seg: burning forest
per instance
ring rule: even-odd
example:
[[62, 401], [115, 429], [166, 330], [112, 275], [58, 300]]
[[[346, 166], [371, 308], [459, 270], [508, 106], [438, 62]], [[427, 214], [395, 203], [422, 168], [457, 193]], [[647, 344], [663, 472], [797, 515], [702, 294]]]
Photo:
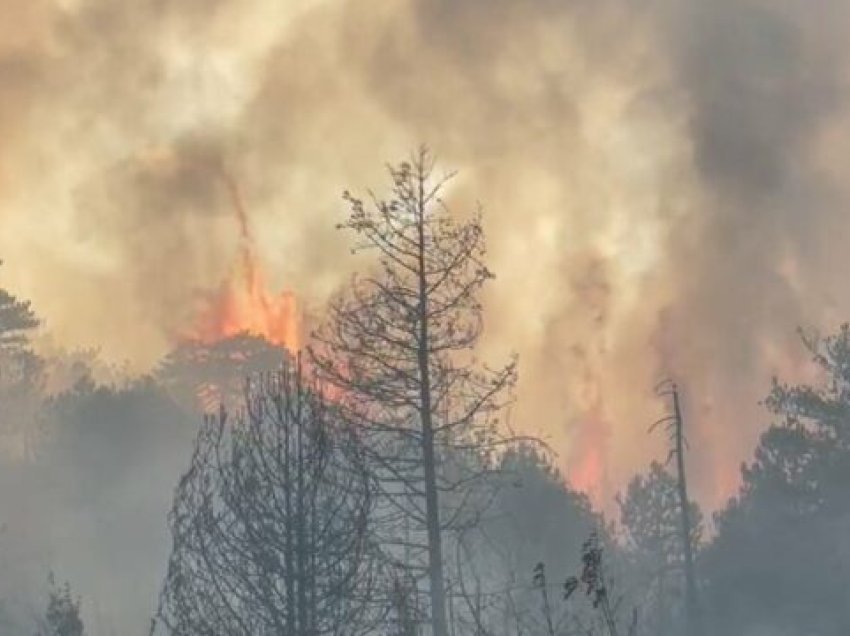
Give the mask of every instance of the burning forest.
[[141, 3], [124, 0], [0, 0], [0, 434], [0, 636], [843, 636], [850, 633], [850, 374], [850, 299], [845, 284], [850, 198], [844, 156], [850, 145], [850, 84], [846, 68], [850, 3], [741, 0], [598, 3], [416, 0], [340, 0]]
[[284, 291], [277, 294], [269, 290], [267, 281], [256, 251], [256, 245], [250, 228], [250, 224], [236, 181], [229, 175], [222, 176], [230, 197], [238, 226], [240, 245], [237, 265], [215, 294], [210, 297], [198, 320], [197, 326], [188, 337], [210, 344], [222, 339], [246, 333], [261, 337], [293, 354], [300, 349], [299, 320], [295, 296], [292, 292]]

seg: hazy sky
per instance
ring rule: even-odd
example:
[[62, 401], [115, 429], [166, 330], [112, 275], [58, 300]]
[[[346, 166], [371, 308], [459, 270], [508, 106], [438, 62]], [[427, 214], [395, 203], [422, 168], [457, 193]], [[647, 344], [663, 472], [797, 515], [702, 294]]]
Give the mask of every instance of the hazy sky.
[[804, 360], [793, 329], [799, 324], [830, 330], [850, 315], [844, 271], [850, 265], [847, 162], [850, 136], [848, 93], [850, 2], [786, 0], [369, 0], [282, 2], [275, 0], [0, 0], [0, 257], [0, 284], [33, 301], [56, 345], [99, 345], [104, 356], [145, 370], [191, 325], [199, 303], [234, 267], [239, 233], [220, 174], [223, 169], [240, 184], [268, 277], [276, 289], [291, 289], [315, 313], [355, 266], [334, 226], [344, 210], [339, 193], [384, 187], [383, 163], [404, 158], [421, 141], [431, 146], [447, 169], [458, 169], [451, 204], [459, 214], [482, 202], [495, 280], [487, 294], [486, 354], [520, 353], [521, 384], [512, 422], [551, 441], [572, 476], [607, 499], [629, 475], [664, 453], [645, 430], [663, 411], [651, 387], [670, 374], [684, 384], [697, 493], [711, 505], [728, 495], [767, 415], [759, 406], [774, 372], [793, 377]]

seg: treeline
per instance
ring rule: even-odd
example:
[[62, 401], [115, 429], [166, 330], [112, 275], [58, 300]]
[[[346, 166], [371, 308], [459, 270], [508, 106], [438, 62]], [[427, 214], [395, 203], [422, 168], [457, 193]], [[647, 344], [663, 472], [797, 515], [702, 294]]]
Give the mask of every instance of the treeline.
[[[62, 576], [78, 570], [114, 582], [141, 577], [151, 582], [151, 598], [128, 600], [149, 613], [151, 634], [192, 635], [525, 635], [692, 636], [700, 634], [836, 635], [850, 633], [850, 494], [850, 328], [823, 339], [804, 333], [803, 341], [824, 373], [822, 386], [774, 385], [765, 403], [775, 419], [742, 471], [740, 492], [715, 517], [714, 534], [708, 535], [702, 513], [685, 491], [687, 452], [675, 388], [671, 393], [671, 455], [634, 478], [618, 499], [619, 518], [608, 521], [564, 481], [541, 442], [514, 435], [506, 415], [518, 369], [514, 359], [497, 368], [481, 365], [474, 352], [484, 324], [478, 294], [490, 279], [480, 214], [462, 221], [448, 211], [443, 196], [448, 178], [437, 174], [425, 149], [390, 169], [386, 196], [344, 195], [351, 212], [340, 228], [352, 234], [354, 248], [372, 254], [370, 266], [337, 295], [303, 355], [293, 357], [248, 334], [210, 345], [188, 342], [169, 354], [151, 377], [109, 385], [92, 380], [92, 359], [80, 359], [55, 368], [32, 352], [27, 336], [38, 323], [30, 307], [5, 293], [0, 298], [0, 417], [14, 453], [3, 458], [1, 493], [13, 502], [17, 485], [48, 510], [17, 519], [14, 506], [0, 506], [0, 524], [61, 524], [51, 506], [81, 513], [99, 538], [97, 550], [78, 558], [99, 564], [66, 561]], [[56, 636], [81, 636], [80, 602], [67, 587], [53, 586], [40, 630]], [[6, 604], [7, 633], [33, 633], [11, 604]], [[193, 414], [199, 400], [211, 409], [198, 430]], [[137, 628], [99, 624], [97, 633], [126, 633]], [[144, 564], [123, 553], [140, 549]], [[48, 543], [56, 537], [45, 531], [37, 539]]]

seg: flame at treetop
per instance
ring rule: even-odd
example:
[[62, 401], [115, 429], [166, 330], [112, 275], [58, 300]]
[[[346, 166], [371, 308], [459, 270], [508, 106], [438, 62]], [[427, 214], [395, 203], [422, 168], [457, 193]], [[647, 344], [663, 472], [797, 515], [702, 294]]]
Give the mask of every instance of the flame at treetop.
[[294, 294], [288, 290], [275, 294], [268, 289], [264, 274], [255, 253], [254, 243], [237, 184], [229, 174], [222, 173], [240, 227], [240, 259], [239, 268], [221, 287], [202, 314], [191, 336], [205, 342], [213, 342], [245, 332], [260, 336], [294, 354], [300, 349], [300, 330], [298, 308]]

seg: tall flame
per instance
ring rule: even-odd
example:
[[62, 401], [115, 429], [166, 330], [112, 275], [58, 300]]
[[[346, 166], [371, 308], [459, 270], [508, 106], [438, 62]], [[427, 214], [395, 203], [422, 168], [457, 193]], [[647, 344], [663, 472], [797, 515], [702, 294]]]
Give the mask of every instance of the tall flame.
[[568, 471], [568, 479], [573, 487], [588, 494], [595, 503], [602, 501], [608, 487], [608, 480], [604, 458], [607, 438], [610, 433], [610, 425], [605, 410], [602, 391], [597, 378], [587, 367], [580, 383], [577, 397], [584, 422], [580, 429], [582, 434], [575, 439], [573, 452], [574, 462]]
[[293, 353], [300, 349], [299, 315], [295, 296], [290, 290], [275, 294], [269, 291], [266, 280], [255, 251], [255, 245], [238, 187], [231, 175], [223, 171], [222, 176], [238, 221], [240, 232], [240, 269], [225, 281], [202, 315], [192, 336], [204, 342], [212, 342], [246, 332], [261, 336]]

